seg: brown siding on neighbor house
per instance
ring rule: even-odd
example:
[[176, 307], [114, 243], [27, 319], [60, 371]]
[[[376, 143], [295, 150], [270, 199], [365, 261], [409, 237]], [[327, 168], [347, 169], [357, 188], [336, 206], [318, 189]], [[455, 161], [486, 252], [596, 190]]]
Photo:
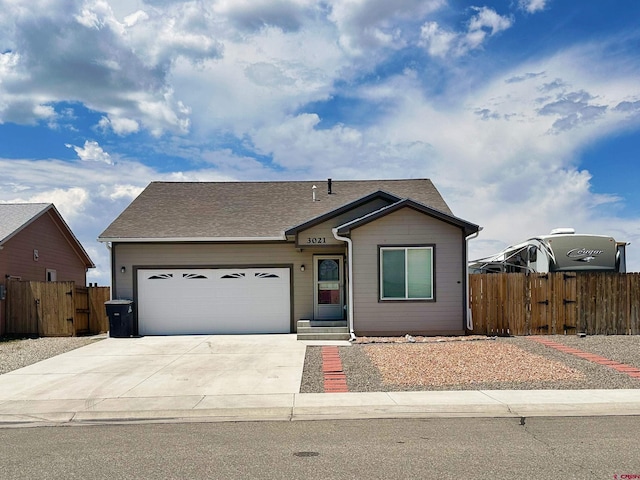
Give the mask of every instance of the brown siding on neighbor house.
[[[250, 267], [254, 265], [293, 265], [293, 318], [294, 322], [300, 319], [312, 319], [314, 310], [313, 271], [313, 255], [330, 253], [345, 254], [343, 245], [333, 247], [333, 249], [321, 248], [304, 248], [299, 252], [292, 243], [277, 243], [250, 244], [236, 243], [169, 243], [165, 244], [131, 243], [114, 244], [112, 252], [114, 273], [113, 290], [113, 298], [125, 298], [134, 300], [134, 267], [160, 267], [164, 266], [173, 267], [179, 266], [192, 267], [200, 266], [205, 267], [219, 266]], [[120, 272], [122, 265], [126, 270], [125, 274]], [[301, 271], [300, 266], [305, 264], [305, 272]]]
[[336, 227], [353, 220], [380, 209], [390, 204], [388, 200], [379, 198], [351, 210], [298, 233], [298, 238], [297, 240], [298, 246], [303, 247], [313, 244], [313, 239], [326, 239], [325, 245], [342, 245], [344, 242], [335, 239], [332, 232], [332, 228]]
[[[5, 275], [19, 276], [23, 280], [46, 281], [46, 269], [56, 270], [57, 281], [73, 281], [82, 286], [86, 285], [86, 266], [72, 247], [65, 236], [50, 215], [46, 213], [37, 219], [6, 242], [1, 254], [4, 258]], [[34, 250], [38, 250], [38, 260], [34, 260]]]
[[[6, 261], [2, 251], [0, 251], [0, 283], [5, 289], [5, 293], [7, 285], [5, 276], [7, 271], [6, 268]], [[6, 300], [1, 300], [0, 296], [0, 335], [3, 335], [5, 332], [6, 318], [5, 320]]]
[[[404, 208], [351, 231], [351, 237], [353, 242], [354, 330], [357, 335], [452, 334], [464, 334], [463, 325], [465, 272], [463, 255], [464, 239], [461, 229], [409, 208]], [[434, 245], [434, 272], [435, 301], [379, 301], [379, 246]]]
[[[4, 243], [3, 248], [0, 252], [0, 282], [6, 285], [6, 276], [19, 277], [24, 280], [46, 281], [46, 269], [56, 270], [57, 281], [72, 281], [81, 286], [86, 285], [86, 267], [49, 213], [45, 213]], [[4, 333], [3, 326], [5, 322], [5, 302], [0, 302], [0, 333]], [[38, 261], [34, 260], [34, 250], [38, 250]]]

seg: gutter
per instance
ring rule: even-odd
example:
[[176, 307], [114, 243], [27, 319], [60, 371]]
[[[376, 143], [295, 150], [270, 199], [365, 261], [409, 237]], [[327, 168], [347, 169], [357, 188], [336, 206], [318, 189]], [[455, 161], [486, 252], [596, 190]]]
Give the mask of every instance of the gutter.
[[483, 228], [479, 227], [477, 231], [470, 235], [465, 238], [465, 243], [466, 247], [465, 254], [465, 261], [464, 263], [466, 270], [466, 326], [468, 330], [473, 331], [473, 323], [472, 314], [470, 306], [469, 280], [468, 255], [469, 245], [469, 241], [478, 237]]
[[333, 237], [340, 241], [346, 242], [348, 246], [347, 252], [348, 274], [348, 303], [347, 314], [350, 337], [349, 341], [354, 341], [356, 338], [353, 326], [353, 287], [353, 262], [352, 251], [353, 247], [352, 240], [347, 237], [338, 236], [338, 228], [332, 228]]
[[181, 237], [151, 238], [130, 238], [104, 237], [98, 238], [98, 241], [104, 243], [168, 243], [186, 242], [191, 243], [214, 242], [251, 242], [274, 241], [285, 241], [288, 239], [283, 235], [278, 237]]

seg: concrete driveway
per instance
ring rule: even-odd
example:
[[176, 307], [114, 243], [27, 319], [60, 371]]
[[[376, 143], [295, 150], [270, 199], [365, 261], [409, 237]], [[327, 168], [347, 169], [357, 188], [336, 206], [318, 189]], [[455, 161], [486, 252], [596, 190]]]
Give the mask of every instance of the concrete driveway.
[[306, 346], [293, 335], [201, 336], [148, 337], [127, 339], [110, 338], [0, 376], [0, 428], [36, 424], [73, 424], [109, 422], [184, 421], [306, 420], [371, 418], [494, 417], [621, 415], [640, 415], [640, 389], [627, 390], [457, 391], [376, 392], [360, 393], [299, 393]]
[[270, 398], [279, 403], [283, 395], [288, 399], [299, 392], [305, 355], [305, 344], [297, 341], [295, 334], [283, 335], [155, 336], [136, 338], [109, 338], [0, 376], [0, 415], [25, 414], [40, 412], [98, 411], [126, 411], [164, 409], [206, 409], [238, 405], [251, 406], [252, 397], [262, 405]]

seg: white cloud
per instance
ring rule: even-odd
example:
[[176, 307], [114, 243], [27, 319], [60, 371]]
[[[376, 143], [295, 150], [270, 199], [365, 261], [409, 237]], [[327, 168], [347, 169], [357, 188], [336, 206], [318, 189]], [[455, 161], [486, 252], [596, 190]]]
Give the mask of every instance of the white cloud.
[[85, 140], [84, 147], [73, 146], [75, 145], [66, 144], [67, 148], [72, 148], [78, 155], [81, 160], [89, 162], [100, 162], [111, 165], [113, 164], [110, 154], [104, 151], [96, 141]]
[[547, 0], [519, 0], [519, 4], [520, 8], [530, 13], [535, 13], [541, 11], [545, 9]]
[[97, 12], [91, 10], [85, 7], [81, 10], [80, 14], [74, 15], [75, 20], [82, 25], [88, 28], [98, 29], [105, 25], [102, 20], [98, 16]]
[[118, 184], [108, 187], [103, 185], [102, 188], [103, 196], [108, 198], [111, 200], [117, 200], [126, 199], [131, 201], [135, 198], [142, 192], [144, 188], [138, 185], [124, 184]]
[[446, 0], [398, 0], [394, 1], [380, 0], [356, 0], [346, 1], [332, 0], [330, 4], [331, 8], [329, 19], [336, 23], [339, 33], [339, 39], [341, 46], [351, 54], [371, 53], [374, 48], [384, 47], [389, 48], [397, 48], [403, 46], [406, 41], [406, 34], [399, 25], [404, 21], [410, 20], [414, 21], [422, 19], [446, 5]]
[[312, 14], [315, 9], [315, 2], [311, 0], [221, 0], [213, 7], [216, 13], [228, 18], [230, 22], [240, 30], [249, 31], [256, 31], [266, 27], [276, 27], [284, 31], [296, 31], [301, 28], [306, 18]]
[[56, 188], [48, 191], [44, 191], [33, 195], [27, 198], [18, 198], [10, 200], [13, 203], [53, 203], [66, 221], [72, 221], [81, 216], [85, 207], [89, 196], [85, 188], [78, 187], [64, 188]]
[[500, 15], [494, 10], [487, 7], [471, 7], [476, 13], [468, 22], [466, 32], [455, 32], [442, 28], [437, 22], [431, 21], [425, 23], [421, 29], [421, 44], [426, 48], [430, 55], [443, 58], [451, 54], [458, 56], [464, 55], [470, 51], [481, 48], [486, 39], [513, 26], [513, 18]]
[[459, 41], [460, 35], [454, 32], [442, 29], [437, 22], [426, 22], [421, 29], [421, 36], [423, 45], [427, 48], [428, 53], [432, 56], [439, 57], [444, 57], [455, 48], [454, 47]]
[[483, 42], [487, 35], [492, 36], [511, 27], [514, 21], [508, 17], [499, 15], [492, 9], [485, 7], [472, 7], [478, 13], [471, 18], [465, 38], [469, 49], [474, 49], [479, 47]]
[[331, 34], [326, 25], [288, 33], [276, 28], [265, 28], [252, 35], [226, 41], [224, 57], [213, 62], [207, 62], [195, 71], [190, 63], [179, 59], [175, 64], [171, 79], [183, 102], [191, 108], [190, 116], [196, 136], [207, 135], [212, 131], [231, 132], [241, 137], [248, 131], [263, 125], [276, 124], [297, 108], [307, 103], [328, 98], [333, 88], [333, 82], [341, 78], [349, 64], [340, 47], [326, 40]]
[[143, 22], [149, 19], [149, 15], [145, 12], [140, 9], [132, 14], [128, 15], [124, 18], [124, 23], [126, 27], [131, 27], [135, 26], [138, 22]]
[[107, 117], [103, 116], [97, 125], [103, 130], [111, 129], [115, 133], [122, 136], [138, 132], [140, 128], [140, 126], [138, 122], [132, 119], [126, 118], [111, 117]]
[[49, 105], [35, 105], [33, 111], [35, 116], [40, 119], [50, 119], [56, 117], [55, 110]]
[[[202, 21], [203, 16], [193, 2], [171, 5], [162, 15], [150, 8], [150, 13], [140, 12], [127, 23], [119, 23], [107, 1], [52, 0], [31, 2], [28, 10], [19, 2], [0, 0], [3, 14], [0, 18], [0, 49], [4, 50], [0, 57], [0, 122], [32, 124], [41, 120], [45, 109], [49, 120], [58, 102], [80, 102], [92, 110], [104, 113], [111, 118], [114, 131], [122, 136], [144, 127], [157, 135], [167, 131], [185, 133], [189, 127], [188, 109], [175, 98], [168, 78], [171, 64], [179, 57], [195, 63], [220, 56], [220, 46], [215, 38], [213, 24]], [[134, 130], [132, 122], [136, 122], [139, 128]]]

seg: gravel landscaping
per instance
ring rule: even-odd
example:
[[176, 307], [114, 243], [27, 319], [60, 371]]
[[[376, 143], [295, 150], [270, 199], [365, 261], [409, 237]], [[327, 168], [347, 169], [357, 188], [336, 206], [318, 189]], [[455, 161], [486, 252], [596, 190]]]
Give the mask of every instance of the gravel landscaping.
[[[505, 389], [640, 389], [640, 381], [612, 369], [545, 346], [523, 337], [459, 337], [439, 338], [419, 337], [407, 339], [401, 337], [380, 339], [376, 338], [360, 339], [352, 345], [338, 348], [350, 392], [389, 391]], [[584, 338], [573, 336], [548, 336], [554, 341], [640, 368], [640, 336], [596, 336]], [[323, 392], [323, 377], [321, 369], [321, 347], [307, 347], [301, 392]]]
[[30, 338], [15, 339], [9, 338], [0, 338], [0, 375], [32, 364], [106, 338], [104, 334], [102, 336], [80, 337], [52, 337]]

